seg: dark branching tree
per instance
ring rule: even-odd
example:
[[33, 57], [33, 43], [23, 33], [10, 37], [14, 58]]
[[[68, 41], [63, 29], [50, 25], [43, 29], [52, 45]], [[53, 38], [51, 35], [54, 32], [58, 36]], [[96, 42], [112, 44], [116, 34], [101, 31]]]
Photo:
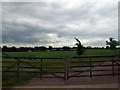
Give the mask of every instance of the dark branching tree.
[[120, 45], [120, 41], [118, 41], [113, 38], [109, 38], [109, 41], [106, 41], [106, 45], [109, 45], [110, 47], [110, 49], [115, 49], [116, 47], [116, 46]]
[[79, 41], [76, 37], [75, 40], [79, 43], [76, 43], [77, 47], [77, 55], [79, 55], [79, 57], [83, 54], [85, 50], [84, 49], [83, 45], [81, 44], [80, 39]]

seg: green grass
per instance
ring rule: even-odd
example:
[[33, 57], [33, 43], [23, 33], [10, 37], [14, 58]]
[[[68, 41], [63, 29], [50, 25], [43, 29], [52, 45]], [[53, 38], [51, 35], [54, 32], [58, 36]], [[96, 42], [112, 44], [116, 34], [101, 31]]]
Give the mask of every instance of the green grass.
[[[48, 52], [4, 52], [7, 54], [11, 56], [21, 56], [25, 57], [31, 55], [33, 55], [37, 57], [60, 57], [71, 56], [69, 57], [74, 56], [76, 56], [76, 51], [50, 51], [52, 52], [46, 51]], [[104, 55], [102, 56], [107, 55], [115, 55], [115, 50], [104, 50], [106, 49], [100, 50], [102, 49], [98, 50], [100, 49], [92, 49], [94, 50], [89, 49], [87, 50], [85, 50], [84, 54], [81, 56], [96, 56], [97, 55], [101, 56]], [[116, 51], [120, 51], [118, 50], [116, 50]]]
[[111, 55], [115, 55], [116, 52], [118, 52], [118, 50], [107, 50], [103, 49], [102, 51], [102, 49], [98, 50], [100, 49], [96, 49], [94, 50], [86, 50], [84, 54], [82, 55], [85, 56], [98, 56]]
[[72, 56], [76, 55], [75, 51], [54, 51], [48, 52], [50, 51], [46, 52], [6, 52], [8, 55], [13, 56], [20, 56], [27, 57], [25, 56], [33, 55], [37, 57], [61, 57], [68, 56], [66, 55]]
[[[76, 51], [53, 51], [49, 52], [49, 51], [47, 52], [4, 52], [7, 54], [11, 56], [19, 56], [26, 57], [32, 54], [33, 55], [37, 57], [53, 57], [51, 58], [59, 57], [63, 57], [67, 56], [71, 57], [73, 56], [77, 56], [76, 53]], [[43, 60], [43, 63], [44, 69], [48, 71], [49, 72], [51, 72], [64, 71], [64, 67], [63, 69], [64, 64], [64, 60], [63, 59], [61, 60]], [[39, 73], [24, 73], [20, 72], [20, 75], [23, 76], [31, 76], [29, 77], [17, 79], [16, 77], [11, 77], [3, 78], [3, 86], [12, 85], [18, 83], [23, 83], [25, 80], [25, 82], [31, 78], [35, 76], [37, 76], [41, 74]], [[100, 56], [111, 55], [115, 55], [115, 51], [113, 50], [108, 50], [102, 49], [104, 50], [98, 49], [92, 50], [88, 49], [90, 50], [86, 50], [84, 54], [81, 56]], [[69, 58], [69, 62], [75, 62], [77, 63], [73, 63], [69, 66], [74, 66], [79, 65], [83, 66], [85, 65], [89, 65], [89, 58], [85, 59], [81, 58], [82, 59], [73, 59]], [[2, 63], [3, 61], [2, 66], [11, 66], [14, 64], [9, 62], [16, 62], [16, 60], [14, 59], [4, 59], [3, 58]], [[24, 62], [28, 62], [37, 67], [40, 67], [41, 63], [40, 64], [40, 60], [34, 60], [36, 61], [30, 60], [21, 60]], [[26, 68], [21, 68], [20, 71], [40, 71], [40, 70], [36, 68], [37, 69], [31, 68], [32, 69]], [[17, 74], [12, 72], [6, 73], [3, 72], [3, 76], [6, 75], [8, 76], [13, 75], [15, 76]], [[20, 66], [23, 67], [31, 67], [30, 65], [26, 64], [20, 63]], [[95, 60], [104, 61], [107, 60], [104, 58], [99, 59], [97, 59], [95, 58], [91, 60], [97, 61]], [[17, 65], [16, 64], [14, 68], [10, 68], [9, 70], [16, 70]], [[7, 68], [1, 68], [4, 70]], [[119, 52], [119, 51], [120, 50], [116, 51]], [[109, 58], [107, 59], [108, 61], [109, 59]]]

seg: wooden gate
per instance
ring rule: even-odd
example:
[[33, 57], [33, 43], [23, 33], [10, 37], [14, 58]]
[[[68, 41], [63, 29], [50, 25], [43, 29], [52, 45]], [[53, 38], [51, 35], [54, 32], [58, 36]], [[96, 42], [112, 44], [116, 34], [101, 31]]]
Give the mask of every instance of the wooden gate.
[[75, 57], [69, 58], [69, 62], [67, 63], [70, 63], [66, 66], [68, 66], [67, 72], [68, 74], [67, 79], [74, 77], [88, 77], [92, 78], [94, 76], [106, 76], [113, 75], [111, 76], [120, 75], [119, 69], [120, 65], [120, 56], [86, 56], [84, 57]]
[[[26, 57], [3, 57], [3, 64], [2, 69], [3, 67], [3, 78], [8, 77], [14, 77], [18, 78], [25, 77], [25, 78], [31, 76], [35, 77], [36, 76], [30, 74], [32, 73], [36, 74], [37, 77], [38, 75], [41, 79], [44, 78], [51, 78], [55, 77], [64, 79], [65, 80], [66, 80], [73, 77], [90, 77], [92, 78], [94, 76], [106, 76], [110, 75], [114, 76], [116, 75], [120, 75], [120, 71], [119, 73], [118, 68], [120, 65], [120, 56], [94, 56], [70, 57], [67, 56], [63, 58], [40, 58], [36, 57], [32, 58]], [[13, 74], [5, 74], [11, 72]], [[100, 73], [101, 72], [103, 73]]]
[[[3, 61], [3, 67], [2, 65], [3, 71], [2, 70], [3, 74], [3, 78], [5, 77], [17, 77], [19, 79], [21, 77], [28, 77], [30, 76], [28, 74], [25, 75], [28, 75], [28, 76], [23, 76], [24, 74], [22, 73], [37, 73], [37, 77], [38, 75], [41, 79], [44, 78], [54, 78], [52, 77], [63, 78], [64, 80], [65, 74], [65, 70], [64, 66], [65, 68], [64, 60], [66, 59], [62, 58], [36, 58], [20, 57], [2, 57], [4, 58], [2, 59], [7, 61]], [[7, 76], [6, 72], [7, 73], [10, 72], [15, 73], [11, 76], [8, 74]]]

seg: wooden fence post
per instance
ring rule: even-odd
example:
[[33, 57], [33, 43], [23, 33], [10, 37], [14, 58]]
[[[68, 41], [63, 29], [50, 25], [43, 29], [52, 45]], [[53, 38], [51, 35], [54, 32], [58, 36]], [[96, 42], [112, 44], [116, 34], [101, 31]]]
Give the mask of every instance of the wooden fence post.
[[41, 64], [40, 73], [40, 77], [42, 80], [43, 74], [43, 59], [41, 57]]
[[68, 57], [67, 55], [64, 59], [64, 80], [67, 80], [68, 78]]
[[20, 60], [17, 56], [16, 61], [17, 59], [17, 79], [19, 79], [19, 68]]
[[90, 78], [92, 78], [92, 58], [91, 60], [92, 57], [89, 58], [90, 68]]

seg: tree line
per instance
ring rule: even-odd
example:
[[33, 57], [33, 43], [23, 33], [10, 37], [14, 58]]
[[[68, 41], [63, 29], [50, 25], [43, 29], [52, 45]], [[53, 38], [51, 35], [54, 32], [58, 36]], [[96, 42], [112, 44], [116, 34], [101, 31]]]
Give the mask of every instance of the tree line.
[[2, 48], [2, 52], [32, 52], [36, 51], [34, 52], [45, 51], [68, 51], [76, 49], [74, 48], [76, 47], [71, 47], [73, 48], [66, 46], [60, 47], [54, 48], [56, 47], [49, 46], [48, 48], [44, 46], [40, 46], [30, 47], [19, 47], [11, 46], [13, 47], [3, 46]]
[[[49, 46], [48, 48], [44, 46], [28, 47], [19, 47], [11, 46], [13, 47], [4, 46], [0, 49], [2, 49], [2, 52], [34, 52], [47, 51], [75, 51], [77, 48], [78, 47], [71, 47], [67, 46], [59, 47], [55, 47]], [[86, 46], [88, 47], [84, 47], [84, 49], [110, 49], [110, 47], [108, 46], [104, 47], [106, 48], [102, 47], [96, 47]], [[83, 51], [81, 52], [80, 50], [80, 53], [83, 53]], [[78, 48], [78, 49], [79, 49], [80, 48]], [[78, 52], [79, 54], [79, 51]]]
[[[16, 47], [14, 46], [10, 47], [6, 46], [0, 47], [1, 50], [2, 48], [2, 52], [32, 52], [47, 51], [70, 51], [77, 50], [77, 54], [80, 55], [84, 53], [85, 49], [115, 49], [119, 44], [120, 46], [120, 41], [118, 41], [113, 38], [109, 38], [109, 41], [106, 41], [106, 45], [108, 46], [104, 47], [96, 47], [88, 46], [86, 47], [81, 44], [80, 39], [79, 41], [76, 37], [75, 40], [78, 42], [74, 45], [76, 45], [76, 47], [62, 46], [64, 47], [54, 47], [50, 46], [48, 47], [42, 46], [28, 47]], [[120, 48], [119, 46], [118, 48]]]

